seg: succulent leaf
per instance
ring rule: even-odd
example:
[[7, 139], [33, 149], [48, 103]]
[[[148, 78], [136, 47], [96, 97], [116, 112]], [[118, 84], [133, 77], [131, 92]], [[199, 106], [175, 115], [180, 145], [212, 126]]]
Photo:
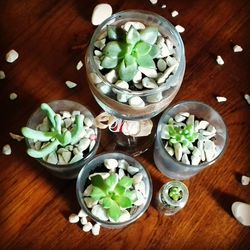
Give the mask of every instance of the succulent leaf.
[[151, 56], [149, 55], [143, 55], [145, 56], [141, 56], [137, 58], [137, 62], [141, 67], [155, 69], [156, 67], [154, 62]]
[[21, 130], [22, 133], [24, 137], [29, 138], [27, 139], [38, 140], [44, 142], [48, 141], [52, 138], [53, 138], [56, 133], [54, 132], [44, 132], [32, 129], [27, 127], [23, 127]]
[[129, 44], [135, 45], [140, 39], [140, 33], [132, 26], [134, 25], [131, 25], [128, 31], [126, 38], [126, 42]]
[[108, 187], [108, 191], [112, 191], [111, 190], [113, 191], [118, 182], [118, 178], [117, 174], [111, 174], [105, 181]]
[[99, 188], [105, 192], [106, 192], [107, 188], [107, 186], [104, 180], [101, 175], [94, 175], [96, 176], [92, 176], [91, 179], [91, 183], [94, 187], [98, 187]]
[[129, 189], [132, 185], [133, 183], [133, 179], [127, 176], [123, 176], [121, 180], [119, 181], [119, 185], [125, 188], [125, 189]]
[[101, 64], [102, 67], [104, 68], [111, 69], [116, 67], [118, 63], [118, 58], [111, 57], [105, 56], [102, 61]]
[[160, 53], [160, 50], [158, 46], [154, 44], [152, 46], [151, 44], [151, 49], [149, 53], [149, 54], [152, 58], [156, 58]]
[[132, 206], [132, 202], [128, 197], [124, 196], [117, 196], [116, 195], [115, 200], [117, 203], [121, 208], [130, 208]]
[[56, 150], [57, 146], [59, 145], [59, 141], [57, 140], [55, 140], [53, 141], [46, 146], [39, 150], [34, 150], [36, 149], [30, 148], [28, 149], [27, 152], [31, 157], [36, 158], [42, 158], [46, 156]]
[[103, 51], [105, 55], [112, 58], [112, 57], [116, 58], [120, 56], [119, 55], [122, 51], [122, 47], [121, 43], [120, 43], [117, 41], [112, 41], [108, 43], [107, 44], [104, 49]]
[[117, 221], [121, 215], [121, 210], [118, 204], [113, 200], [112, 199], [112, 204], [108, 210], [108, 216], [114, 220], [115, 221]]
[[42, 111], [46, 114], [49, 119], [50, 122], [53, 128], [54, 126], [54, 129], [56, 125], [55, 122], [54, 118], [56, 114], [50, 106], [46, 103], [42, 103], [40, 107]]
[[94, 185], [90, 196], [96, 201], [98, 201], [102, 198], [106, 196], [106, 193], [100, 188], [95, 186]]
[[156, 42], [158, 34], [158, 29], [155, 27], [148, 27], [146, 28], [140, 32], [140, 36], [141, 40], [148, 43], [153, 45]]
[[84, 128], [83, 125], [84, 120], [84, 116], [82, 115], [76, 115], [75, 120], [75, 126], [72, 131], [71, 133], [72, 139], [71, 137], [71, 142], [69, 142], [73, 145], [79, 141], [80, 137], [81, 134]]
[[136, 55], [141, 56], [147, 55], [151, 50], [152, 47], [153, 46], [148, 43], [141, 41], [137, 43], [135, 47], [135, 49]]
[[110, 197], [106, 197], [104, 198], [103, 199], [103, 203], [102, 204], [103, 208], [108, 209], [113, 205], [113, 201]]
[[112, 40], [117, 40], [118, 38], [118, 36], [116, 26], [110, 25], [108, 25], [107, 28], [107, 34], [109, 39]]
[[137, 71], [137, 64], [135, 60], [134, 59], [134, 63], [133, 60], [124, 60], [120, 63], [119, 68], [119, 75], [122, 81], [123, 80], [128, 82], [128, 81], [132, 80]]

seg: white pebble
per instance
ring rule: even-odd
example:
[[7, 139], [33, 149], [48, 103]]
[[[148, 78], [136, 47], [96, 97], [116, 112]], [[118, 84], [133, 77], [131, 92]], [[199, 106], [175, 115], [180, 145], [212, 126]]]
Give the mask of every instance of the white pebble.
[[177, 17], [175, 16], [179, 15], [178, 11], [175, 10], [171, 12], [171, 16], [173, 17]]
[[241, 178], [241, 181], [242, 185], [248, 185], [250, 182], [250, 177], [244, 176], [244, 174]]
[[161, 101], [163, 99], [162, 92], [159, 92], [159, 93], [147, 96], [146, 99], [149, 103], [155, 103]]
[[134, 22], [128, 21], [130, 22], [126, 22], [122, 27], [125, 31], [128, 31], [130, 29], [131, 25], [137, 30], [144, 29], [145, 29], [145, 25], [143, 23], [139, 22]]
[[158, 87], [158, 85], [156, 83], [154, 79], [146, 77], [145, 76], [142, 80], [142, 84], [145, 88], [149, 89], [153, 89]]
[[101, 224], [97, 223], [92, 227], [92, 233], [95, 237], [96, 236], [100, 234], [100, 225]]
[[118, 77], [116, 72], [114, 69], [110, 71], [105, 75], [106, 80], [111, 83], [115, 83], [117, 81]]
[[163, 9], [167, 7], [164, 3], [161, 7]]
[[18, 95], [17, 94], [13, 92], [13, 93], [10, 94], [9, 97], [10, 100], [13, 100], [17, 99]]
[[106, 211], [102, 206], [98, 204], [99, 205], [95, 205], [92, 209], [91, 211], [93, 215], [97, 217], [98, 218], [103, 221], [107, 221], [108, 219], [108, 215], [107, 217]]
[[200, 161], [201, 161], [201, 157], [198, 155], [191, 155], [191, 164], [195, 166], [199, 165]]
[[91, 222], [88, 222], [88, 223], [84, 225], [82, 229], [83, 229], [84, 232], [88, 232], [92, 229], [92, 225]]
[[227, 98], [222, 96], [217, 96], [216, 98], [218, 102], [226, 102], [227, 100]]
[[174, 149], [172, 147], [166, 146], [165, 145], [165, 149], [171, 157], [172, 156], [174, 155]]
[[243, 50], [243, 48], [241, 46], [237, 45], [236, 44], [233, 48], [233, 50], [236, 54], [238, 52], [242, 52]]
[[83, 217], [87, 217], [87, 216], [86, 212], [81, 209], [80, 210], [78, 213], [78, 216], [82, 218]]
[[72, 213], [69, 217], [70, 218], [68, 218], [70, 223], [75, 223], [79, 222], [79, 216], [76, 214]]
[[16, 60], [17, 60], [19, 56], [18, 52], [12, 49], [12, 50], [9, 51], [6, 55], [6, 61], [10, 63], [12, 63]]
[[190, 162], [188, 158], [187, 154], [184, 153], [181, 159], [181, 162], [185, 164], [190, 165]]
[[127, 170], [129, 173], [129, 174], [133, 175], [137, 173], [138, 171], [139, 173], [139, 169], [135, 167], [131, 166], [129, 166], [128, 165]]
[[174, 144], [174, 148], [175, 156], [177, 161], [180, 161], [182, 156], [182, 147], [180, 143], [176, 143]]
[[157, 4], [158, 0], [151, 0], [149, 1], [153, 4]]
[[183, 121], [186, 120], [186, 117], [179, 114], [177, 114], [177, 116], [176, 114], [174, 118], [177, 123], [178, 121], [178, 123]]
[[86, 197], [84, 198], [84, 202], [85, 202], [87, 207], [90, 208], [94, 207], [94, 206], [99, 202], [95, 200], [90, 197]]
[[80, 70], [83, 66], [83, 62], [81, 60], [77, 63], [76, 68], [78, 70]]
[[141, 71], [138, 70], [134, 77], [133, 78], [133, 82], [136, 83], [140, 82], [142, 78], [142, 74]]
[[105, 167], [110, 170], [113, 171], [118, 167], [118, 161], [115, 159], [105, 159], [104, 162]]
[[137, 108], [140, 108], [145, 107], [145, 102], [138, 96], [134, 96], [130, 98], [128, 102], [130, 106]]
[[157, 68], [161, 71], [165, 71], [167, 66], [167, 64], [165, 60], [161, 59], [159, 59], [157, 63]]
[[93, 11], [91, 20], [92, 24], [96, 26], [100, 24], [105, 20], [112, 15], [112, 9], [111, 5], [103, 3], [101, 4], [96, 5]]
[[216, 59], [217, 64], [222, 65], [224, 64], [224, 61], [220, 55], [218, 55]]
[[143, 205], [145, 201], [144, 197], [142, 193], [138, 191], [136, 191], [137, 199], [134, 203], [134, 205], [139, 206]]
[[0, 70], [0, 80], [5, 79], [6, 76], [5, 75], [4, 71]]
[[208, 161], [209, 161], [213, 160], [215, 153], [215, 146], [214, 142], [210, 140], [206, 140], [204, 143], [204, 149], [207, 162]]
[[90, 73], [89, 76], [90, 80], [91, 80], [95, 83], [97, 84], [102, 82], [102, 79], [95, 73]]
[[244, 94], [244, 97], [248, 104], [250, 105], [250, 96], [248, 94]]
[[78, 85], [76, 83], [71, 81], [67, 80], [65, 83], [67, 87], [71, 89], [72, 88], [76, 87]]
[[7, 143], [4, 147], [3, 145], [2, 152], [4, 155], [11, 155], [12, 150], [11, 149], [10, 145], [8, 144]]
[[[93, 189], [93, 187], [91, 183], [84, 191], [83, 194], [85, 196], [90, 196], [91, 193]], [[81, 218], [83, 216], [81, 216], [78, 214]]]
[[127, 170], [127, 169], [129, 166], [129, 164], [126, 160], [122, 159], [123, 160], [119, 160], [118, 163], [118, 167], [121, 169]]
[[138, 68], [140, 72], [144, 74], [148, 77], [152, 78], [156, 78], [157, 77], [157, 73], [156, 69], [152, 69], [146, 68], [139, 66]]
[[127, 210], [123, 210], [121, 216], [119, 218], [119, 222], [124, 222], [130, 219], [131, 215], [130, 214]]
[[138, 172], [140, 173], [135, 174], [133, 177], [133, 183], [136, 184], [140, 183], [141, 182], [143, 177], [142, 173]]
[[129, 85], [126, 81], [120, 80], [119, 80], [114, 84], [118, 87], [124, 89], [129, 89]]
[[18, 141], [21, 141], [25, 138], [23, 136], [15, 134], [10, 132], [9, 134], [11, 138]]
[[176, 25], [175, 27], [176, 29], [179, 33], [183, 33], [185, 30], [185, 28], [180, 25]]
[[86, 225], [88, 222], [86, 217], [81, 217], [80, 222], [82, 225]]

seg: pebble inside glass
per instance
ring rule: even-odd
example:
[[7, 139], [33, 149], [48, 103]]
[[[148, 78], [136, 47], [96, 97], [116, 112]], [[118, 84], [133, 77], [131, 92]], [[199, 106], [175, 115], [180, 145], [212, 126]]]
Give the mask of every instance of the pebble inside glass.
[[[182, 209], [186, 204], [188, 200], [189, 194], [189, 192], [187, 186], [183, 183], [179, 181], [170, 181], [162, 186], [158, 194], [158, 202], [157, 206], [159, 211], [165, 215], [169, 216], [173, 215]], [[176, 201], [172, 199], [169, 195], [170, 189], [176, 187], [180, 190], [181, 195], [180, 199]]]

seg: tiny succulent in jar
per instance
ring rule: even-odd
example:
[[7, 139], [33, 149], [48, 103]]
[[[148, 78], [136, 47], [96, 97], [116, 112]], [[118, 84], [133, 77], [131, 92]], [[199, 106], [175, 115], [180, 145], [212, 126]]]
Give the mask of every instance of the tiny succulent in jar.
[[30, 127], [24, 127], [20, 130], [25, 138], [35, 141], [47, 142], [47, 144], [39, 149], [31, 148], [28, 149], [27, 152], [31, 157], [38, 158], [42, 158], [48, 155], [57, 149], [58, 145], [65, 146], [70, 144], [74, 144], [78, 141], [83, 130], [83, 125], [84, 117], [81, 113], [75, 116], [75, 121], [73, 125], [71, 130], [65, 129], [67, 128], [62, 128], [62, 119], [60, 115], [55, 113], [51, 107], [45, 103], [41, 103], [41, 109], [46, 115], [48, 119], [49, 131], [41, 131], [29, 128]]
[[136, 200], [136, 193], [132, 190], [133, 179], [127, 176], [123, 176], [119, 181], [117, 174], [113, 173], [109, 177], [105, 179], [100, 175], [96, 175], [91, 177], [91, 183], [93, 187], [92, 191], [89, 196], [95, 201], [99, 202], [103, 208], [107, 210], [107, 215], [116, 222], [122, 214], [122, 209], [131, 208]]
[[103, 50], [103, 55], [101, 58], [101, 67], [108, 69], [115, 69], [118, 74], [120, 79], [128, 82], [133, 79], [137, 71], [139, 66], [146, 68], [155, 69], [156, 67], [155, 63], [153, 59], [157, 57], [160, 52], [159, 47], [155, 44], [157, 40], [158, 33], [158, 29], [155, 27], [148, 27], [140, 31], [136, 30], [132, 24], [127, 32], [120, 28], [115, 26], [109, 25], [107, 28], [107, 34], [109, 41], [106, 45]]
[[171, 199], [175, 201], [177, 201], [181, 199], [183, 194], [182, 195], [182, 190], [178, 187], [173, 186], [173, 187], [170, 188], [168, 194]]

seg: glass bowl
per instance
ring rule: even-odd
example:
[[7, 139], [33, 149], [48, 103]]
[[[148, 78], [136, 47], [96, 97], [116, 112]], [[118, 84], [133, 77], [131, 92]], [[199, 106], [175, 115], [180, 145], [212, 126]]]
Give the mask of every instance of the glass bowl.
[[[183, 79], [185, 68], [185, 57], [184, 46], [181, 37], [172, 24], [161, 16], [154, 13], [140, 10], [129, 10], [116, 13], [106, 20], [95, 30], [86, 53], [85, 60], [86, 70], [90, 89], [94, 97], [103, 110], [116, 117], [127, 120], [134, 120], [149, 119], [157, 115], [167, 107], [176, 95], [181, 85]], [[105, 36], [106, 26], [110, 24], [120, 26], [130, 21], [135, 22], [140, 22], [148, 26], [152, 26], [157, 27], [162, 36], [169, 38], [176, 48], [176, 58], [179, 64], [174, 74], [167, 78], [168, 79], [155, 89], [141, 90], [125, 90], [107, 81], [105, 77], [99, 69], [94, 57], [94, 43], [101, 37]], [[122, 95], [128, 97], [128, 100], [134, 97], [138, 97], [142, 99], [145, 105], [144, 107], [133, 107], [129, 105], [129, 101], [121, 102], [117, 101], [118, 95]]]
[[[76, 178], [79, 172], [87, 160], [94, 156], [98, 149], [100, 141], [100, 130], [95, 127], [94, 122], [94, 116], [86, 107], [79, 103], [73, 101], [67, 100], [56, 100], [47, 104], [57, 113], [61, 111], [67, 111], [69, 112], [78, 111], [86, 117], [90, 118], [94, 125], [90, 128], [94, 129], [96, 136], [96, 142], [92, 149], [80, 160], [73, 163], [63, 164], [53, 164], [46, 161], [42, 159], [36, 159], [48, 171], [53, 175], [62, 179], [72, 179]], [[45, 115], [39, 107], [31, 116], [28, 121], [26, 125], [28, 127], [34, 129], [42, 122]], [[29, 139], [26, 139], [26, 143], [28, 148], [34, 148], [35, 146], [33, 141]]]
[[[149, 173], [145, 167], [136, 160], [130, 156], [126, 154], [118, 152], [114, 152], [110, 153], [104, 153], [97, 155], [93, 158], [87, 162], [80, 172], [78, 176], [76, 186], [76, 190], [77, 198], [81, 208], [83, 209], [90, 218], [98, 223], [100, 223], [103, 227], [113, 229], [121, 228], [126, 226], [136, 221], [140, 217], [142, 216], [149, 206], [152, 196], [153, 189], [151, 177]], [[95, 173], [96, 169], [99, 173], [98, 169], [103, 163], [105, 159], [126, 160], [130, 165], [134, 166], [139, 169], [139, 171], [143, 176], [143, 180], [145, 184], [145, 195], [146, 199], [143, 205], [137, 206], [132, 207], [132, 213], [130, 219], [123, 222], [117, 222], [105, 221], [101, 220], [92, 214], [90, 210], [85, 203], [83, 193], [86, 188], [89, 184], [89, 178], [88, 180], [89, 175]]]
[[[182, 180], [187, 179], [195, 175], [204, 169], [210, 166], [218, 160], [222, 156], [225, 151], [227, 143], [228, 138], [227, 129], [225, 124], [222, 118], [218, 112], [208, 105], [202, 102], [194, 101], [185, 101], [177, 104], [173, 106], [168, 108], [162, 115], [159, 121], [157, 129], [154, 150], [154, 161], [157, 167], [162, 173], [170, 178], [178, 180]], [[163, 141], [161, 135], [163, 127], [168, 121], [171, 117], [173, 118], [181, 112], [187, 112], [194, 115], [197, 119], [201, 120], [202, 119], [206, 121], [210, 124], [215, 127], [216, 131], [215, 137], [213, 141], [215, 144], [215, 153], [213, 157], [210, 161], [205, 161], [196, 165], [188, 165], [178, 161], [173, 157], [165, 150]]]

